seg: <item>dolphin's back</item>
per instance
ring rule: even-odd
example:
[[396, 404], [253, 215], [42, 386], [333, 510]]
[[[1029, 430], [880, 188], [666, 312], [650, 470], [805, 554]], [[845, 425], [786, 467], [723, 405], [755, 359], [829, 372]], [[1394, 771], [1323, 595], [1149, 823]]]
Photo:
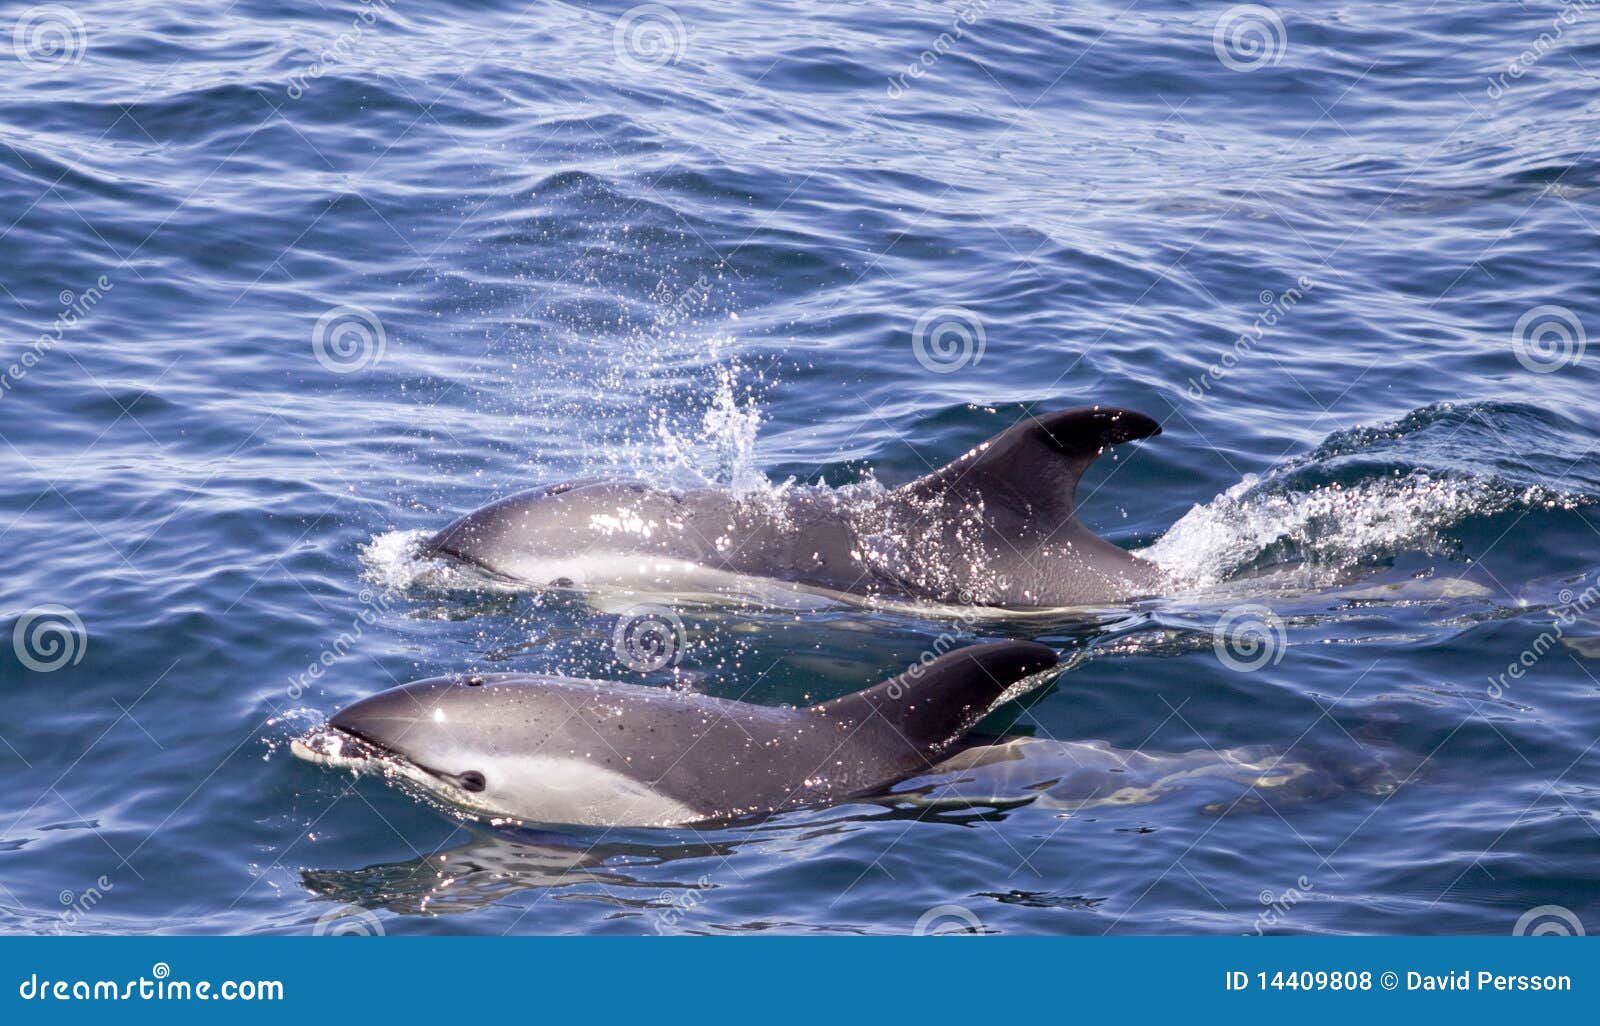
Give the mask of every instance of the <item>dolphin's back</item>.
[[423, 544], [425, 554], [455, 558], [496, 574], [547, 586], [630, 586], [670, 588], [704, 570], [714, 578], [761, 578], [843, 592], [860, 589], [866, 580], [859, 564], [857, 535], [836, 502], [814, 495], [737, 496], [709, 488], [676, 493], [635, 483], [578, 481], [522, 492], [490, 504], [451, 523]]
[[858, 792], [882, 777], [881, 761], [859, 752], [830, 770], [828, 755], [851, 747], [845, 728], [804, 708], [757, 705], [652, 687], [544, 676], [521, 676], [485, 686], [484, 700], [504, 699], [502, 748], [554, 764], [561, 761], [581, 762], [600, 772], [628, 777], [704, 818], [729, 817], [820, 801]]
[[1056, 665], [1054, 649], [1026, 642], [1003, 642], [961, 648], [865, 690], [811, 707], [765, 706], [657, 688], [553, 677], [529, 677], [506, 686], [529, 688], [539, 723], [522, 737], [539, 737], [538, 750], [548, 756], [589, 759], [608, 772], [625, 774], [709, 818], [723, 818], [841, 800], [874, 791], [929, 768], [985, 715], [998, 696], [1019, 680]]

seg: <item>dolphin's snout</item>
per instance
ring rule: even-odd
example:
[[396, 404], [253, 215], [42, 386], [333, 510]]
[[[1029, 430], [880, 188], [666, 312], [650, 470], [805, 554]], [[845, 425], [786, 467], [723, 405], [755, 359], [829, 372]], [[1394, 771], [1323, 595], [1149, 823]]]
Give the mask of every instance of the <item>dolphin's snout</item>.
[[429, 557], [446, 557], [478, 568], [493, 574], [502, 574], [501, 564], [508, 545], [513, 551], [519, 547], [518, 530], [530, 528], [529, 517], [549, 490], [541, 489], [516, 494], [460, 516], [424, 542], [421, 551]]
[[325, 725], [293, 743], [294, 754], [308, 761], [385, 775], [420, 787], [423, 791], [452, 802], [487, 810], [480, 796], [488, 787], [491, 753], [478, 743], [469, 723], [455, 722], [462, 706], [450, 703], [452, 695], [474, 694], [488, 678], [476, 675], [462, 678], [443, 678], [418, 682], [373, 695], [335, 713]]
[[305, 761], [360, 771], [372, 769], [385, 762], [410, 761], [406, 739], [418, 725], [416, 714], [399, 709], [387, 693], [366, 699], [338, 712], [324, 723], [291, 741], [291, 753]]
[[495, 689], [482, 687], [496, 677], [476, 674], [417, 682], [368, 697], [333, 715], [328, 727], [372, 748], [378, 761], [388, 764], [405, 778], [450, 801], [487, 810], [482, 794], [489, 788], [485, 767], [494, 764], [493, 745], [481, 736], [481, 722], [475, 726], [471, 713], [476, 701], [461, 702], [466, 695], [475, 699]]
[[404, 755], [406, 751], [405, 739], [415, 731], [426, 712], [426, 703], [401, 688], [373, 695], [335, 713], [328, 721], [330, 727], [355, 737], [389, 754]]
[[490, 571], [494, 570], [480, 553], [479, 539], [481, 532], [478, 514], [469, 514], [453, 522], [422, 543], [421, 550], [424, 555], [434, 558], [445, 557]]

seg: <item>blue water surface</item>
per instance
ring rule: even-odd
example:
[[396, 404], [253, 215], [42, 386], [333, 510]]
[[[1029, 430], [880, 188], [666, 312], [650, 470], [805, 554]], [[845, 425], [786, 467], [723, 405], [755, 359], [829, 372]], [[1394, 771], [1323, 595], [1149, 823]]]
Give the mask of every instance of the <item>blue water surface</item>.
[[[1586, 331], [1600, 331], [1600, 11], [1579, 3], [1296, 4], [809, 2], [86, 2], [0, 5], [0, 535], [9, 557], [0, 596], [0, 927], [13, 932], [760, 933], [1558, 933], [1600, 928], [1600, 639], [1596, 361]], [[678, 666], [641, 674], [616, 659], [607, 604], [441, 585], [410, 556], [415, 534], [511, 490], [575, 476], [630, 476], [665, 484], [867, 488], [909, 481], [1031, 413], [1095, 402], [1148, 412], [1165, 432], [1100, 460], [1082, 487], [1084, 521], [1169, 568], [1173, 593], [1122, 608], [988, 623], [911, 612], [679, 610], [686, 644]], [[949, 635], [1044, 639], [1069, 658], [1060, 680], [989, 717], [986, 735], [1036, 739], [1002, 768], [904, 783], [893, 797], [703, 829], [567, 831], [470, 827], [393, 789], [294, 760], [286, 743], [338, 707], [399, 682], [468, 667], [575, 672], [769, 702], [813, 701], [876, 681]]]

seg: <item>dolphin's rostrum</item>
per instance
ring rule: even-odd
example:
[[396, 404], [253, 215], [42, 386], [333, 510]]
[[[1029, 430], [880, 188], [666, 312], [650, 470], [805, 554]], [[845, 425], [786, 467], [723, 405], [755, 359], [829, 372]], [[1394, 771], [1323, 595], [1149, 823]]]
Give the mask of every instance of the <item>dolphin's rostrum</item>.
[[764, 706], [640, 685], [529, 674], [463, 675], [420, 681], [374, 695], [338, 712], [325, 727], [292, 744], [295, 754], [310, 761], [388, 774], [478, 815], [534, 823], [603, 826], [664, 826], [766, 813], [871, 794], [930, 768], [980, 720], [1009, 687], [1056, 666], [1056, 650], [1029, 642], [996, 642], [960, 648], [859, 692], [808, 707]]

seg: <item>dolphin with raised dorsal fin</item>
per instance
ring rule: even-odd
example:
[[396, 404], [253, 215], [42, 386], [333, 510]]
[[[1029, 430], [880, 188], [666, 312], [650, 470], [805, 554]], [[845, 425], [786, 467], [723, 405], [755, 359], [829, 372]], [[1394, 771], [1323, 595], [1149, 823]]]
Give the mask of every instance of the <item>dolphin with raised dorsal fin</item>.
[[854, 499], [820, 489], [796, 489], [746, 498], [714, 488], [675, 492], [630, 482], [574, 481], [512, 495], [460, 518], [425, 543], [424, 552], [474, 565], [497, 576], [538, 587], [716, 594], [761, 592], [750, 582], [771, 582], [846, 598], [1039, 609], [1125, 601], [1160, 590], [1160, 568], [1093, 534], [1077, 520], [1075, 494], [1080, 477], [1095, 459], [1113, 445], [1160, 434], [1156, 421], [1130, 410], [1095, 406], [1028, 418], [931, 474], [891, 491]]
[[930, 768], [972, 729], [1009, 688], [1057, 665], [1055, 649], [1030, 642], [996, 642], [960, 648], [865, 690], [809, 707], [764, 706], [659, 688], [602, 681], [515, 673], [437, 678], [404, 685], [357, 702], [290, 746], [300, 759], [386, 775], [477, 815], [536, 823], [593, 826], [667, 826], [763, 814], [871, 794]]

